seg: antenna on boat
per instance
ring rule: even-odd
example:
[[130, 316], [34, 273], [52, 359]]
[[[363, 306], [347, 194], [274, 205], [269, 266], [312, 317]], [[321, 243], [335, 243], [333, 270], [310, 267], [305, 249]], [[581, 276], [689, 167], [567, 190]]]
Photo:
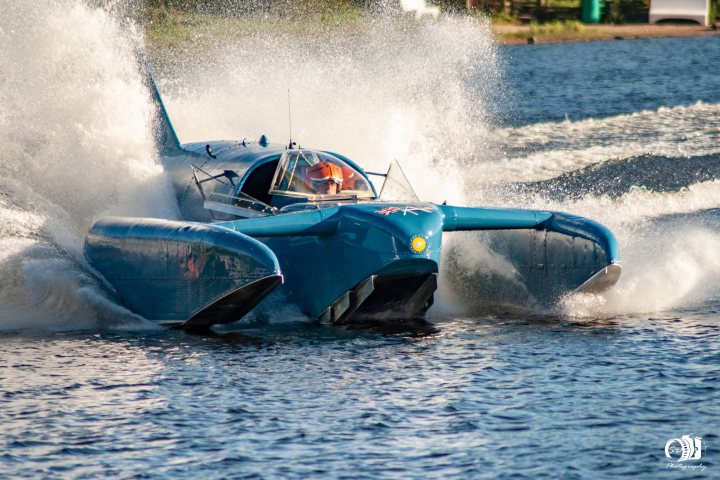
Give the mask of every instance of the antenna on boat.
[[293, 147], [297, 145], [296, 143], [292, 141], [292, 128], [291, 107], [291, 102], [290, 89], [288, 89], [288, 108], [289, 130], [289, 140], [288, 149], [293, 149]]

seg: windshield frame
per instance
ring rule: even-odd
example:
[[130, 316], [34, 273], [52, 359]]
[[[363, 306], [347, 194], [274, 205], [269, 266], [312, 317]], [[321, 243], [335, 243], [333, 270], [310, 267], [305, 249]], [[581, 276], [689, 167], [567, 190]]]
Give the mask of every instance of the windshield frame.
[[[369, 200], [376, 199], [377, 195], [371, 182], [362, 169], [346, 158], [331, 152], [308, 149], [285, 150], [279, 161], [268, 194], [301, 199], [311, 202], [334, 200]], [[356, 182], [360, 181], [366, 186], [364, 190], [342, 190], [333, 194], [325, 194], [314, 191], [294, 191], [289, 189], [277, 189], [278, 185], [285, 181], [285, 176], [288, 172], [288, 163], [293, 160], [291, 155], [303, 157], [308, 167], [323, 162], [330, 162], [340, 167], [349, 169], [358, 177]], [[314, 188], [304, 180], [305, 175], [304, 171], [301, 179], [300, 174], [295, 175], [298, 167], [297, 162], [292, 167], [291, 177], [287, 183], [302, 182], [302, 187], [308, 190]]]

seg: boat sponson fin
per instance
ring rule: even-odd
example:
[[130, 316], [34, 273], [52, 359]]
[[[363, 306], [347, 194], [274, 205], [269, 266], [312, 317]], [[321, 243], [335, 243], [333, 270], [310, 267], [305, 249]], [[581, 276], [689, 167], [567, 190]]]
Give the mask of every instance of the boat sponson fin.
[[350, 315], [342, 317], [338, 323], [345, 324], [374, 324], [399, 321], [415, 321], [423, 318], [424, 314], [433, 303], [433, 295], [437, 288], [437, 273], [415, 275], [379, 275], [373, 277], [373, 290], [355, 310]]
[[320, 323], [327, 324], [341, 324], [351, 317], [354, 313], [372, 293], [374, 290], [374, 281], [377, 275], [372, 275], [358, 284], [357, 286], [340, 296], [336, 301], [321, 313], [317, 318]]
[[599, 271], [592, 276], [579, 287], [575, 291], [579, 293], [601, 293], [609, 289], [615, 285], [619, 279], [621, 272], [621, 267], [617, 264], [610, 264]]
[[272, 275], [256, 281], [248, 285], [244, 286], [207, 306], [195, 314], [181, 325], [181, 328], [205, 328], [217, 324], [231, 323], [243, 317], [282, 282], [282, 275]]

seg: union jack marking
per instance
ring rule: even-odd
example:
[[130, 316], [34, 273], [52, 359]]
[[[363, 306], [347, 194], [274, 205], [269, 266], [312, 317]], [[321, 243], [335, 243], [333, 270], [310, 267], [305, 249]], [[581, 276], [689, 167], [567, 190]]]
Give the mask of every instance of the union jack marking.
[[389, 215], [397, 212], [400, 211], [400, 208], [394, 207], [387, 207], [377, 211], [375, 212], [382, 215]]
[[417, 216], [419, 212], [431, 213], [432, 209], [428, 207], [417, 207], [407, 206], [403, 208], [395, 207], [387, 207], [380, 210], [376, 211], [376, 213], [384, 215], [388, 215], [396, 213], [402, 211], [405, 217], [408, 213]]

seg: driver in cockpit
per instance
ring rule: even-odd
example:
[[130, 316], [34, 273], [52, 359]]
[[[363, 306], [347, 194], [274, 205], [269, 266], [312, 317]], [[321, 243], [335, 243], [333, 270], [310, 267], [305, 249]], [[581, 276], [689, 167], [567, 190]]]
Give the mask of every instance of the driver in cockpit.
[[312, 166], [307, 173], [307, 178], [315, 193], [327, 195], [333, 195], [339, 193], [342, 188], [343, 180], [343, 173], [341, 167], [331, 162], [321, 162]]

